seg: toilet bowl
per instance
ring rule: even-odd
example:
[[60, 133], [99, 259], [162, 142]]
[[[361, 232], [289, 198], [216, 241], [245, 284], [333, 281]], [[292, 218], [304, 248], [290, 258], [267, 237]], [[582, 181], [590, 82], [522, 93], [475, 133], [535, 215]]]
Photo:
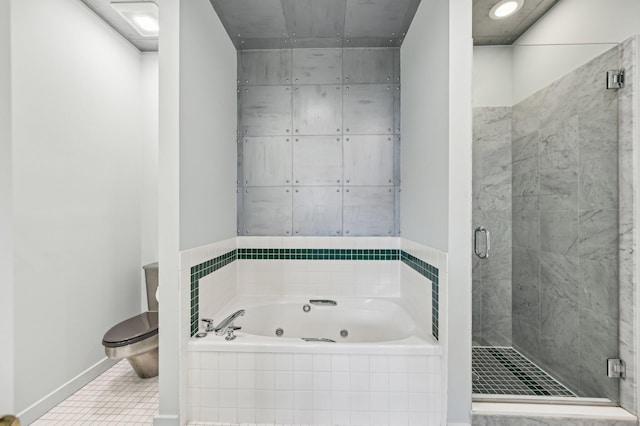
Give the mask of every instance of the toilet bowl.
[[150, 310], [123, 321], [113, 327], [106, 332], [102, 341], [107, 357], [111, 359], [127, 359], [139, 377], [144, 378], [154, 377], [158, 375], [158, 302], [155, 295], [158, 285], [158, 262], [144, 266], [148, 306]]

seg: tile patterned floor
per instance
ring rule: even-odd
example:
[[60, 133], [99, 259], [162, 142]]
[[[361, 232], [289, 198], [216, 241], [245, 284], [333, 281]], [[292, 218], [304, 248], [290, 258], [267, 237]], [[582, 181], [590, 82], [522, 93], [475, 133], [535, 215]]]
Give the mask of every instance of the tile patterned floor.
[[527, 395], [577, 397], [575, 394], [514, 349], [509, 347], [496, 347], [474, 346], [472, 352], [473, 388], [473, 394], [512, 395]]
[[33, 426], [70, 425], [151, 425], [158, 410], [158, 378], [140, 379], [131, 367], [125, 358], [34, 422]]

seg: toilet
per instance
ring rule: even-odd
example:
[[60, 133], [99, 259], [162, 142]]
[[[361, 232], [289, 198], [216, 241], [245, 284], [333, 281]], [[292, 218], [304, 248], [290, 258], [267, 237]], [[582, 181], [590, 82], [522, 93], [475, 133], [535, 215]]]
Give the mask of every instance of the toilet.
[[146, 290], [149, 311], [145, 312], [123, 321], [113, 327], [106, 332], [102, 341], [107, 357], [111, 359], [127, 359], [139, 377], [144, 378], [150, 378], [158, 375], [158, 301], [156, 295], [158, 284], [158, 262], [143, 266], [145, 272]]

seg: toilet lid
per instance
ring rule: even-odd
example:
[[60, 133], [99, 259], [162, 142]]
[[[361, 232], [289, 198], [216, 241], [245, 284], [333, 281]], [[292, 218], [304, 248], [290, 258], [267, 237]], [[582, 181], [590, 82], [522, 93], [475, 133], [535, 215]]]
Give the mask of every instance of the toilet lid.
[[141, 341], [158, 333], [158, 312], [154, 311], [149, 311], [128, 319], [112, 327], [103, 337], [103, 345], [107, 347], [117, 347], [124, 346]]

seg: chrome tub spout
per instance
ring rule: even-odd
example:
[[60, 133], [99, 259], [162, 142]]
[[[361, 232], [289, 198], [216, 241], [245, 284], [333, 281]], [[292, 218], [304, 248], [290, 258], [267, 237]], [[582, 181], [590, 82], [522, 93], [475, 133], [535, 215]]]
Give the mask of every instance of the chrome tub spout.
[[215, 334], [219, 336], [225, 334], [228, 328], [233, 328], [238, 331], [239, 327], [234, 327], [233, 322], [236, 318], [245, 314], [245, 310], [242, 309], [237, 311], [226, 318], [216, 327], [214, 329]]

